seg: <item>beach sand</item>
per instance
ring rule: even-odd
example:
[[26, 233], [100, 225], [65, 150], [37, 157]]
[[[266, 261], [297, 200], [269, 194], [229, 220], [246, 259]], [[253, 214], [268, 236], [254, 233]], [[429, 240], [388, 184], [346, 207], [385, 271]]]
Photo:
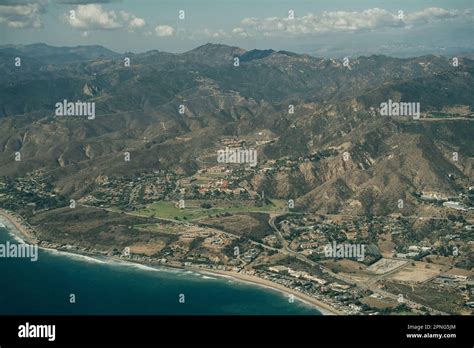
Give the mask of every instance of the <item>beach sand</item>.
[[[281, 292], [285, 294], [291, 294], [295, 296], [295, 299], [298, 299], [307, 304], [315, 307], [324, 315], [338, 315], [345, 314], [317, 299], [297, 291], [271, 281], [266, 280], [258, 277], [231, 271], [226, 271], [195, 267], [185, 267], [181, 269], [189, 269], [204, 274], [214, 275], [228, 277], [240, 281], [260, 286]], [[38, 240], [18, 218], [12, 214], [0, 208], [0, 214], [12, 224], [20, 234], [23, 240], [28, 243], [33, 244], [37, 244]], [[9, 231], [13, 233], [15, 231]]]
[[191, 269], [197, 272], [224, 276], [235, 279], [235, 280], [253, 284], [272, 289], [287, 295], [291, 294], [295, 296], [295, 300], [298, 299], [307, 304], [315, 307], [324, 315], [341, 315], [345, 314], [327, 304], [314, 298], [295, 290], [286, 287], [277, 283], [254, 276], [244, 274], [230, 271], [214, 270], [215, 269], [209, 270], [207, 269], [187, 267], [187, 269]]
[[[15, 226], [16, 230], [17, 230], [24, 241], [30, 244], [37, 244], [37, 238], [29, 231], [28, 227], [24, 226], [22, 222], [16, 217], [9, 212], [6, 211], [2, 209], [0, 209], [0, 215], [4, 217], [7, 220], [13, 225]], [[10, 232], [14, 233], [14, 230]]]

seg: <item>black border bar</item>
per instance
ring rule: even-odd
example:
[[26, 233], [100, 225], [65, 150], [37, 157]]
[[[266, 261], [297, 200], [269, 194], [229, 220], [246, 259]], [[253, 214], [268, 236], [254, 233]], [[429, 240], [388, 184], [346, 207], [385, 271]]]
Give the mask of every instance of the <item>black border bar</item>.
[[[171, 346], [182, 345], [186, 346], [215, 345], [223, 346], [232, 345], [269, 345], [282, 344], [290, 346], [306, 345], [313, 346], [365, 346], [369, 345], [384, 346], [433, 346], [446, 345], [452, 347], [460, 346], [473, 347], [474, 339], [474, 316], [469, 316], [0, 316], [0, 347], [28, 346], [39, 344], [43, 346], [86, 345], [115, 346], [120, 345], [141, 346], [148, 345]], [[56, 337], [53, 343], [46, 338], [18, 338], [19, 326], [28, 323], [38, 325], [55, 325]], [[407, 334], [455, 334], [456, 338], [408, 338]], [[414, 331], [413, 326], [422, 327]]]

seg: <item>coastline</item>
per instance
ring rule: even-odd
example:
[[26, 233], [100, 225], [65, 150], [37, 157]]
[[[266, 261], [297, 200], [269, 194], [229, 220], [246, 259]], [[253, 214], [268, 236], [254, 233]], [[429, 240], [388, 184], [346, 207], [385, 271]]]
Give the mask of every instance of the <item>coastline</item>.
[[[254, 276], [231, 271], [226, 271], [188, 266], [182, 267], [167, 265], [162, 266], [163, 267], [194, 271], [199, 273], [229, 278], [241, 282], [270, 289], [281, 293], [285, 295], [291, 294], [305, 304], [316, 308], [323, 315], [341, 315], [343, 313], [325, 303], [307, 295], [286, 287], [277, 283]], [[20, 238], [29, 244], [38, 244], [38, 239], [28, 230], [32, 227], [26, 227], [22, 221], [19, 221], [19, 218], [0, 208], [0, 215], [10, 222], [14, 226], [18, 233], [9, 230], [10, 233]], [[92, 254], [83, 254], [75, 252], [70, 252], [52, 248], [42, 248], [44, 249], [80, 256], [86, 256], [94, 258]], [[143, 264], [139, 262], [130, 261], [112, 257], [106, 257], [111, 261], [127, 262], [137, 264]], [[101, 257], [97, 261], [104, 259], [104, 255], [96, 255]], [[147, 263], [142, 265], [149, 266]]]
[[14, 234], [18, 237], [22, 237], [21, 239], [25, 242], [29, 243], [30, 244], [37, 244], [38, 240], [37, 239], [33, 234], [29, 232], [27, 227], [24, 226], [22, 222], [18, 220], [18, 218], [13, 215], [9, 212], [3, 209], [0, 209], [0, 216], [2, 216], [12, 224], [20, 235], [14, 233], [14, 231], [9, 231]]
[[281, 285], [258, 277], [240, 273], [228, 271], [203, 269], [196, 267], [192, 268], [188, 267], [183, 269], [190, 269], [202, 273], [208, 273], [211, 275], [222, 276], [232, 278], [239, 281], [259, 286], [283, 293], [285, 295], [291, 294], [295, 296], [295, 299], [298, 299], [306, 304], [314, 307], [324, 315], [343, 315], [343, 313], [325, 303], [307, 295]]

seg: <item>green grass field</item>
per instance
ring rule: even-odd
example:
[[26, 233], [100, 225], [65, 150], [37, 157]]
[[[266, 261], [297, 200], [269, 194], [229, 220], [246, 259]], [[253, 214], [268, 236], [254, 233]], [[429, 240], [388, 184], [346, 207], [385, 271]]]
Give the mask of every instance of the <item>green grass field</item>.
[[260, 207], [236, 205], [228, 206], [220, 208], [221, 207], [213, 207], [209, 209], [206, 209], [199, 206], [187, 206], [183, 209], [180, 209], [175, 206], [174, 202], [168, 202], [162, 201], [150, 204], [147, 207], [136, 212], [138, 215], [153, 216], [157, 218], [172, 219], [178, 218], [180, 220], [195, 220], [212, 215], [227, 213], [250, 212], [283, 212], [283, 208], [288, 204], [283, 200], [272, 200], [274, 205], [267, 205]]

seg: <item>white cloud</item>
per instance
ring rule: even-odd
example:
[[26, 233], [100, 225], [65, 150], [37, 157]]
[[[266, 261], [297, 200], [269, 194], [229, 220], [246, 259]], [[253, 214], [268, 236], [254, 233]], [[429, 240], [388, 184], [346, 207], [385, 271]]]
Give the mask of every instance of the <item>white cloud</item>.
[[129, 28], [140, 28], [146, 26], [146, 22], [145, 20], [141, 18], [135, 17], [129, 23]]
[[175, 31], [173, 27], [166, 25], [157, 25], [154, 30], [156, 35], [162, 37], [171, 36], [173, 35]]
[[378, 8], [373, 8], [358, 12], [336, 11], [325, 11], [318, 15], [310, 13], [293, 19], [285, 17], [269, 17], [262, 19], [252, 17], [244, 18], [241, 22], [242, 27], [234, 28], [233, 33], [238, 36], [247, 35], [255, 36], [257, 32], [265, 36], [295, 36], [333, 32], [343, 32], [372, 31], [389, 28], [404, 27], [410, 28], [416, 25], [456, 19], [472, 19], [472, 12], [469, 10], [462, 11], [456, 10], [448, 10], [440, 8], [427, 8], [421, 11], [411, 13], [405, 12], [402, 19], [399, 18], [398, 12], [390, 12], [386, 10]]
[[29, 28], [33, 28], [37, 29], [42, 27], [42, 23], [40, 17], [43, 10], [40, 4], [26, 3], [22, 5], [0, 5], [0, 23], [5, 23], [8, 27], [18, 29]]
[[212, 37], [214, 38], [218, 38], [229, 37], [229, 36], [223, 29], [219, 29], [217, 30], [212, 33]]
[[198, 37], [202, 37], [202, 36], [210, 38], [225, 38], [230, 37], [230, 35], [222, 29], [213, 30], [211, 29], [205, 28], [205, 29], [198, 31], [196, 36]]
[[121, 10], [120, 12], [119, 10], [119, 13], [123, 20], [128, 21], [131, 19], [132, 14], [129, 13], [125, 11]]
[[75, 28], [87, 30], [112, 30], [124, 28], [127, 28], [132, 31], [137, 28], [141, 28], [147, 25], [145, 20], [125, 11], [120, 11], [118, 12], [105, 10], [101, 5], [95, 4], [88, 4], [86, 5], [78, 5], [74, 10], [74, 16], [67, 15], [66, 22], [70, 25]]
[[242, 24], [247, 25], [254, 25], [258, 24], [258, 18], [254, 17], [247, 17], [249, 18], [244, 18], [241, 22]]
[[244, 28], [240, 27], [237, 27], [233, 29], [232, 32], [233, 35], [245, 38], [252, 36], [251, 34], [247, 32]]
[[80, 29], [86, 29], [90, 30], [99, 29], [117, 29], [122, 27], [122, 25], [118, 20], [116, 13], [113, 11], [107, 11], [103, 9], [101, 5], [91, 4], [86, 5], [78, 5], [74, 10], [74, 17], [68, 16], [67, 21], [72, 27]]
[[440, 8], [427, 8], [421, 11], [416, 12], [407, 14], [406, 19], [408, 23], [416, 24], [431, 23], [438, 21], [457, 19], [468, 18], [470, 17], [471, 21], [473, 20], [473, 13], [469, 10], [462, 11], [456, 10], [448, 10]]
[[147, 25], [146, 21], [142, 18], [137, 17], [134, 15], [128, 12], [124, 11], [120, 11], [119, 13], [123, 20], [127, 22], [128, 22], [128, 27], [130, 31], [133, 31], [134, 29], [141, 28]]
[[[385, 26], [394, 27], [402, 24], [398, 18], [397, 14], [391, 13], [383, 9], [375, 8], [357, 12], [335, 11], [329, 12], [325, 11], [320, 15], [316, 15], [309, 13], [303, 16], [292, 19], [284, 17], [269, 17], [259, 21], [258, 24], [249, 25], [257, 31], [266, 36], [280, 35], [283, 34], [290, 36], [331, 32], [358, 31], [365, 30], [369, 30]], [[245, 18], [242, 22], [243, 26], [247, 23], [255, 23], [254, 19]]]

